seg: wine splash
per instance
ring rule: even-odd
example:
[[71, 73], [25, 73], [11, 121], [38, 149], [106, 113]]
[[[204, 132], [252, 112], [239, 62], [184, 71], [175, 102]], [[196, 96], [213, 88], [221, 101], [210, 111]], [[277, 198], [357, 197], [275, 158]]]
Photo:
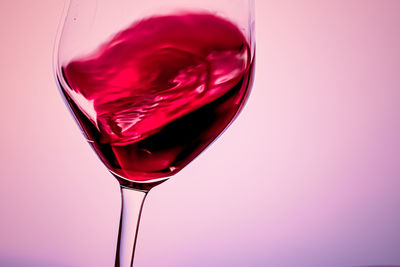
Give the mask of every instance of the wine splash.
[[72, 61], [62, 67], [62, 73], [67, 84], [61, 88], [87, 139], [108, 169], [123, 178], [134, 181], [144, 181], [171, 176], [180, 170], [200, 153], [225, 129], [238, 113], [246, 100], [253, 76], [253, 62], [249, 45], [239, 28], [226, 19], [208, 13], [190, 13], [153, 17], [141, 21], [118, 33], [109, 41], [92, 54]]

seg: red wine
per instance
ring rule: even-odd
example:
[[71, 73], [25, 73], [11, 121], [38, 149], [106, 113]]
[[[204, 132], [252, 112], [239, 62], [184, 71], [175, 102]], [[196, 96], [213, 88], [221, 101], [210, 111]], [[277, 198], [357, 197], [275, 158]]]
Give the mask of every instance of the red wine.
[[62, 72], [66, 85], [60, 87], [86, 137], [100, 158], [110, 171], [125, 179], [133, 181], [145, 181], [170, 176], [178, 172], [201, 152], [224, 130], [237, 114], [247, 97], [253, 75], [252, 69], [253, 63], [249, 44], [240, 30], [231, 22], [215, 15], [204, 13], [189, 13], [154, 17], [143, 20], [118, 33], [109, 41], [101, 46], [93, 53], [70, 62], [62, 67]]

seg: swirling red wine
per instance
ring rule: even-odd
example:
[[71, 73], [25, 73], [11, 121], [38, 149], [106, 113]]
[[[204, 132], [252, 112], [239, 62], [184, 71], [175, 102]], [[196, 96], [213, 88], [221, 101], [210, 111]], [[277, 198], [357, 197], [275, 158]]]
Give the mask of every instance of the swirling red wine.
[[76, 118], [90, 143], [105, 165], [114, 173], [128, 180], [145, 181], [169, 176], [178, 172], [210, 144], [229, 124], [241, 108], [247, 96], [252, 78], [252, 58], [249, 44], [240, 30], [232, 22], [211, 14], [190, 13], [147, 18], [116, 34], [116, 35], [92, 54], [70, 62], [62, 67], [63, 77], [67, 85], [61, 88]]

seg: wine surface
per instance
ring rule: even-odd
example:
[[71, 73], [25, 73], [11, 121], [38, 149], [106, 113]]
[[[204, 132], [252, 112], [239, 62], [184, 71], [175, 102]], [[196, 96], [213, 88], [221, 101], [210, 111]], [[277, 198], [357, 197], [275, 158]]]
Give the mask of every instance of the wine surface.
[[210, 144], [229, 124], [241, 109], [251, 87], [253, 63], [249, 44], [239, 28], [229, 21], [218, 16], [206, 13], [187, 13], [147, 18], [134, 24], [117, 34], [91, 54], [74, 60], [61, 67], [65, 86], [60, 83], [63, 94], [89, 142], [108, 169], [122, 178], [133, 181], [144, 181], [171, 176], [183, 168]]

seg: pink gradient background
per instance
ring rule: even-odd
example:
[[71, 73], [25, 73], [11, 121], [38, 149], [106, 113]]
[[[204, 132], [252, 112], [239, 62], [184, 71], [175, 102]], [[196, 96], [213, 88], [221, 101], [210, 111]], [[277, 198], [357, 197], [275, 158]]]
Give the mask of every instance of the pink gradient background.
[[[136, 256], [136, 266], [188, 267], [219, 266], [325, 267], [400, 264], [400, 72], [400, 1], [261, 1], [256, 1], [257, 63], [255, 86], [247, 105], [237, 120], [213, 146], [171, 180], [153, 190], [145, 203]], [[120, 202], [118, 184], [101, 164], [84, 140], [62, 101], [55, 84], [51, 68], [53, 43], [63, 4], [62, 0], [0, 1], [0, 82], [1, 149], [0, 154], [0, 266], [113, 266]]]

